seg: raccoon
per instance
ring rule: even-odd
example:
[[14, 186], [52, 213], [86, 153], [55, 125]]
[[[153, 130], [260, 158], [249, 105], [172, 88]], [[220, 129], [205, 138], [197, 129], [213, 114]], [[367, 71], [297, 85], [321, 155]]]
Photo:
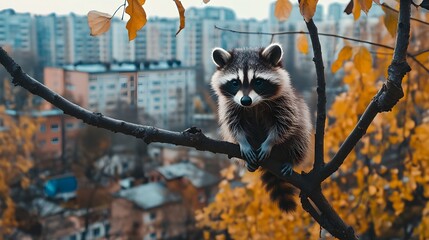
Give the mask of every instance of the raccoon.
[[[291, 84], [288, 72], [282, 68], [281, 60], [284, 53], [280, 44], [274, 43], [264, 48], [258, 49], [234, 49], [229, 52], [221, 48], [215, 48], [212, 52], [212, 59], [217, 68], [211, 79], [211, 86], [218, 98], [218, 108], [220, 131], [224, 140], [239, 144], [242, 157], [244, 158], [248, 171], [255, 171], [259, 166], [259, 162], [268, 160], [273, 146], [279, 145], [284, 159], [281, 171], [282, 175], [290, 175], [294, 166], [300, 163], [305, 159], [309, 149], [312, 127], [308, 108], [303, 99], [297, 96]], [[295, 189], [291, 184], [284, 181], [268, 171], [262, 169], [261, 179], [273, 202], [277, 202], [280, 209], [287, 212], [295, 210], [296, 206], [293, 196]]]

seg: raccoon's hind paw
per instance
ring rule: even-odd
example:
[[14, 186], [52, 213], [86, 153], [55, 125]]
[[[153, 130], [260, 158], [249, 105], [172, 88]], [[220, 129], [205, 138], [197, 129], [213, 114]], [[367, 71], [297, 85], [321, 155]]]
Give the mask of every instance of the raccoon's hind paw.
[[293, 171], [293, 165], [290, 163], [284, 163], [282, 166], [281, 172], [283, 176], [288, 176], [292, 175]]

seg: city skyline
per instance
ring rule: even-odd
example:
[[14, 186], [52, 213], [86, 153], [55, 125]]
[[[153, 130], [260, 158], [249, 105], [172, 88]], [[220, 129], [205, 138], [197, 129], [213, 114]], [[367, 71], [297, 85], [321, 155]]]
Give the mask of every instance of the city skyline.
[[[61, 15], [70, 13], [85, 14], [91, 10], [95, 10], [111, 14], [124, 2], [121, 0], [96, 0], [86, 1], [82, 0], [68, 1], [70, 2], [63, 1], [58, 5], [58, 1], [52, 0], [13, 0], [15, 1], [0, 2], [0, 10], [11, 8], [18, 12], [28, 12], [32, 14], [39, 14], [44, 15], [54, 13]], [[268, 19], [269, 17], [269, 6], [273, 1], [261, 1], [253, 0], [250, 8], [249, 6], [249, 1], [243, 0], [211, 0], [208, 4], [204, 4], [202, 0], [182, 0], [183, 5], [187, 9], [191, 7], [198, 7], [200, 8], [208, 6], [215, 7], [223, 7], [230, 8], [235, 11], [238, 18], [254, 18], [259, 20]], [[171, 5], [169, 8], [163, 1], [146, 1], [144, 7], [146, 11], [148, 18], [157, 16], [160, 17], [178, 17], [178, 13], [173, 1], [171, 1]], [[349, 0], [326, 0], [319, 2], [325, 8], [332, 3], [337, 2], [345, 4]], [[297, 1], [292, 1], [292, 4], [297, 4]], [[120, 17], [121, 13], [116, 15]], [[241, 7], [246, 5], [246, 8]], [[262, 11], [261, 9], [266, 9]]]

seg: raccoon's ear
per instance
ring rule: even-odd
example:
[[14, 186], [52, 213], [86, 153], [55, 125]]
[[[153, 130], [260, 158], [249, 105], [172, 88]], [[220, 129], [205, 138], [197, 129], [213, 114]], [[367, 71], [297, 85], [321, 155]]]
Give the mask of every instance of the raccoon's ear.
[[212, 59], [215, 64], [216, 65], [221, 68], [225, 66], [227, 64], [231, 57], [231, 54], [225, 50], [221, 48], [214, 48], [212, 52]]
[[264, 49], [261, 54], [263, 58], [265, 58], [270, 64], [274, 66], [278, 66], [282, 58], [283, 52], [281, 45], [277, 43], [272, 43], [274, 44], [271, 44]]

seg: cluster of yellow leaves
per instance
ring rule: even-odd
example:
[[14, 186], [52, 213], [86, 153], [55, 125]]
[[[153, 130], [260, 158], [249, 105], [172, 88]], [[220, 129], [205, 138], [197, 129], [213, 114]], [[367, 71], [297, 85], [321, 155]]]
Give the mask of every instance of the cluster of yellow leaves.
[[[288, 0], [277, 0], [276, 4], [275, 5], [274, 14], [276, 18], [280, 21], [284, 21], [288, 19], [292, 10], [292, 5], [290, 1]], [[300, 11], [306, 22], [308, 22], [311, 20], [315, 13], [318, 0], [301, 0], [300, 2], [299, 0], [299, 5]]]
[[[127, 13], [130, 17], [126, 25], [126, 29], [128, 30], [128, 36], [130, 41], [135, 39], [138, 31], [144, 27], [147, 22], [146, 12], [143, 7], [146, 1], [147, 0], [126, 0], [126, 3], [120, 6], [125, 8], [125, 13]], [[109, 30], [113, 16], [107, 13], [100, 12], [95, 10], [93, 10], [87, 13], [88, 20], [88, 24], [90, 29], [90, 34], [93, 36], [98, 36], [103, 34]], [[182, 4], [180, 0], [174, 0], [177, 9], [179, 13], [180, 23], [179, 28], [176, 35], [185, 27], [185, 9]], [[210, 0], [204, 0], [204, 3], [208, 3]]]
[[34, 148], [32, 140], [36, 130], [36, 126], [33, 121], [33, 120], [27, 117], [20, 117], [17, 119], [12, 118], [4, 113], [4, 107], [0, 111], [0, 117], [3, 121], [4, 126], [0, 131], [0, 206], [5, 209], [0, 209], [0, 229], [2, 233], [7, 233], [17, 224], [15, 220], [15, 209], [13, 200], [10, 198], [9, 189], [9, 185], [12, 184], [20, 183], [23, 188], [29, 187], [30, 182], [25, 173], [32, 167], [31, 157], [30, 154]]
[[[219, 186], [219, 191], [215, 199], [213, 204], [196, 213], [196, 218], [198, 222], [198, 226], [204, 229], [211, 229], [204, 232], [204, 239], [225, 239], [225, 229], [232, 239], [318, 239], [320, 228], [311, 218], [308, 214], [304, 214], [304, 210], [299, 207], [296, 214], [287, 214], [280, 211], [276, 205], [271, 202], [259, 179], [260, 173], [247, 173], [242, 177], [243, 186], [232, 187], [231, 181], [227, 180], [222, 181]], [[224, 173], [230, 175], [231, 171], [229, 170]]]
[[[420, 215], [422, 211], [427, 213], [427, 206], [415, 198], [429, 197], [429, 153], [429, 121], [424, 119], [429, 108], [429, 89], [424, 82], [429, 74], [413, 62], [408, 61], [414, 70], [403, 78], [403, 86], [406, 96], [390, 112], [379, 114], [370, 126], [366, 134], [358, 144], [340, 169], [334, 181], [325, 182], [324, 191], [339, 211], [340, 215], [361, 234], [371, 229], [375, 232], [376, 237], [401, 237], [409, 221], [422, 221], [413, 233], [421, 239], [426, 239], [429, 220], [428, 214]], [[349, 90], [337, 97], [329, 113], [330, 118], [327, 129], [326, 140], [327, 158], [329, 159], [338, 149], [342, 142], [354, 127], [360, 116], [387, 76], [387, 67], [391, 62], [392, 56], [390, 50], [376, 48], [371, 50], [382, 53], [378, 54], [372, 54], [364, 47], [345, 46], [339, 53], [337, 59], [333, 64], [331, 70], [336, 73], [343, 65], [345, 74], [343, 82]], [[429, 44], [418, 41], [408, 49], [426, 49]], [[422, 63], [428, 66], [427, 57], [424, 53], [418, 57]], [[389, 41], [390, 36], [379, 38], [385, 41]], [[414, 30], [415, 37], [422, 33]], [[377, 68], [373, 69], [373, 62]]]
[[[429, 134], [429, 85], [425, 83], [428, 73], [411, 61], [412, 70], [403, 80], [403, 89], [406, 95], [390, 112], [379, 114], [374, 120], [361, 140], [332, 178], [326, 180], [323, 185], [323, 191], [342, 218], [360, 234], [372, 232], [374, 238], [397, 238], [403, 235], [408, 222], [419, 220], [420, 224], [416, 225], [413, 234], [427, 240], [429, 229], [429, 204], [418, 200], [429, 197]], [[234, 239], [308, 239], [318, 238], [318, 227], [300, 207], [295, 214], [283, 216], [273, 204], [263, 190], [257, 174], [246, 173], [241, 180], [245, 185], [236, 187], [236, 183], [232, 184], [234, 177], [234, 169], [228, 169], [223, 172], [226, 178], [220, 185], [220, 190], [214, 202], [201, 211], [197, 212], [198, 225], [205, 229], [205, 239], [225, 239], [225, 231]], [[381, 87], [387, 76], [387, 69], [391, 62], [393, 51], [374, 47], [370, 50], [365, 46], [346, 45], [340, 50], [337, 58], [333, 63], [331, 70], [335, 72], [343, 68], [343, 84], [347, 91], [337, 96], [329, 111], [325, 139], [326, 159], [330, 159], [353, 129], [369, 103]], [[429, 41], [413, 41], [409, 49], [421, 50], [429, 47]], [[424, 65], [429, 66], [429, 52], [424, 52], [416, 57]], [[391, 36], [382, 34], [379, 38], [383, 44], [393, 44]], [[427, 29], [418, 29], [413, 25], [413, 36], [421, 36]], [[360, 12], [361, 5], [367, 4], [365, 9], [369, 10], [368, 2], [354, 1]], [[381, 24], [375, 33], [383, 34]]]

